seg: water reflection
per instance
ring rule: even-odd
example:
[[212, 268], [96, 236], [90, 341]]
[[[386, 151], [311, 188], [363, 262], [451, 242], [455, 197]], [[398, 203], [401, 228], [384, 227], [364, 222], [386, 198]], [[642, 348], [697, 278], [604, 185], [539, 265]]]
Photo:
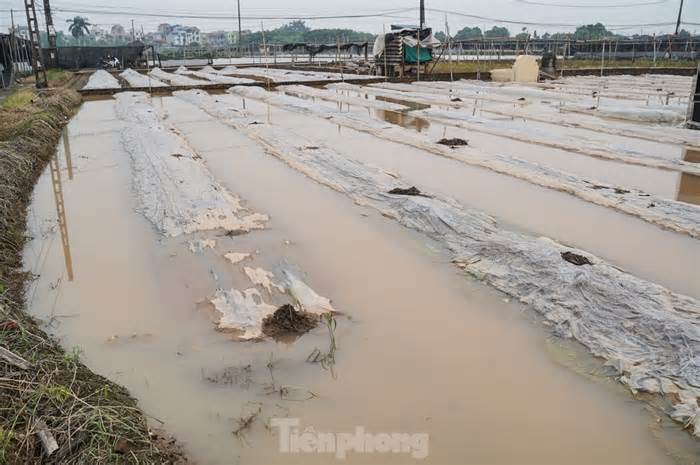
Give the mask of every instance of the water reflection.
[[64, 156], [66, 160], [66, 164], [68, 175], [69, 180], [73, 180], [73, 175], [72, 156], [69, 137], [68, 132], [68, 128], [64, 127], [62, 136], [63, 144], [63, 150]]
[[[62, 181], [58, 154], [55, 154], [49, 162], [52, 188], [56, 207], [58, 228], [60, 233], [68, 281], [73, 281], [74, 277], [72, 259], [69, 240]], [[70, 153], [70, 145], [68, 139], [68, 132], [64, 131], [63, 140], [64, 138], [64, 154], [66, 158], [66, 162], [68, 166], [69, 179], [72, 179], [72, 161]]]
[[375, 110], [377, 117], [389, 123], [401, 126], [405, 128], [409, 128], [414, 129], [419, 132], [426, 130], [430, 127], [430, 123], [426, 119], [412, 116], [404, 112], [387, 110]]
[[[681, 173], [679, 178], [677, 194], [677, 200], [688, 203], [700, 205], [700, 177], [686, 173]], [[700, 163], [700, 150], [684, 149], [682, 159], [685, 161], [693, 163]]]

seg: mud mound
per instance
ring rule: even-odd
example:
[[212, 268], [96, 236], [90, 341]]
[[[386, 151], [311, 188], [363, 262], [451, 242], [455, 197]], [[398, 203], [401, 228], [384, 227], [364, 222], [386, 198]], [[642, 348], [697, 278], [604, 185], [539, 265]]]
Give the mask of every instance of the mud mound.
[[427, 195], [422, 193], [419, 189], [413, 186], [409, 188], [395, 188], [388, 191], [389, 194], [400, 195], [415, 196], [419, 196], [428, 197]]
[[276, 337], [290, 335], [301, 335], [313, 329], [319, 323], [319, 317], [315, 314], [298, 310], [288, 303], [280, 307], [272, 314], [263, 319], [262, 330], [265, 335], [272, 337]]
[[577, 266], [588, 265], [592, 265], [592, 262], [586, 257], [582, 255], [567, 251], [565, 252], [561, 252], [561, 256], [564, 260]]
[[453, 148], [459, 146], [466, 146], [468, 145], [468, 141], [458, 138], [443, 138], [438, 141], [437, 144], [444, 145], [448, 146]]

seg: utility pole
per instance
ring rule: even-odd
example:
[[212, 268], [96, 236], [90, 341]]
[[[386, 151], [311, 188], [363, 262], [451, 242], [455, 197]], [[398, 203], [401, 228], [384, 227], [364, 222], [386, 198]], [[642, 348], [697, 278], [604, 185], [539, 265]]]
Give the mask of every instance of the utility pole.
[[[12, 55], [17, 52], [17, 46], [15, 33], [14, 14], [13, 9], [10, 9], [11, 23], [10, 45], [10, 49], [11, 65], [14, 71], [15, 61], [20, 61], [17, 56]], [[14, 77], [13, 73], [10, 75]]]
[[417, 56], [416, 60], [417, 62], [417, 80], [420, 81], [421, 56], [421, 35], [422, 31], [425, 21], [425, 9], [424, 0], [420, 0], [419, 17], [419, 28], [417, 36], [418, 41], [417, 42], [417, 48], [416, 46]]
[[678, 35], [681, 22], [681, 18], [684, 0], [680, 0], [680, 5], [679, 10], [676, 27], [675, 30], [675, 34], [673, 35]]
[[131, 30], [132, 42], [135, 41], [135, 36], [134, 21], [135, 20], [131, 19]]
[[57, 65], [57, 40], [56, 31], [53, 22], [49, 0], [43, 0], [44, 13], [47, 32], [48, 46], [48, 53], [47, 66], [51, 67]]
[[241, 40], [242, 31], [241, 22], [241, 15], [240, 4], [240, 0], [237, 0], [237, 6], [238, 26], [238, 42], [237, 40], [240, 54]]
[[38, 89], [48, 87], [48, 81], [44, 64], [43, 54], [41, 49], [40, 40], [39, 25], [36, 14], [36, 10], [34, 0], [24, 0], [31, 46], [32, 51], [31, 56], [31, 63], [35, 77], [35, 85]]

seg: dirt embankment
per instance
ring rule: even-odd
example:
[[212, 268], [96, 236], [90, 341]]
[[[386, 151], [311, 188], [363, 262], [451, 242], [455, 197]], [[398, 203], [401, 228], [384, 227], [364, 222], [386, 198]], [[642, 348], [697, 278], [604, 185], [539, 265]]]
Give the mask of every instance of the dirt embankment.
[[63, 127], [79, 107], [81, 100], [69, 81], [64, 88], [55, 88], [38, 96], [31, 88], [20, 89], [0, 102], [0, 463], [50, 463], [73, 464], [96, 463], [186, 463], [184, 456], [174, 441], [148, 430], [145, 416], [127, 390], [94, 373], [80, 361], [80, 350], [67, 352], [39, 327], [38, 323], [25, 312], [24, 288], [32, 277], [22, 271], [22, 253], [25, 242], [26, 211], [35, 182], [52, 156]]

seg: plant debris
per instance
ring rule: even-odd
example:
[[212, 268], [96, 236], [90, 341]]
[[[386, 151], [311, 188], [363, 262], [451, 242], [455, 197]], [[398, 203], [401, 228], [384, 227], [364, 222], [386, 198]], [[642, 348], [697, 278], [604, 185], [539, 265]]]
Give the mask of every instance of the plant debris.
[[233, 434], [240, 437], [245, 431], [251, 427], [255, 420], [261, 412], [262, 408], [258, 408], [258, 410], [251, 413], [251, 414], [242, 417], [238, 419], [239, 426], [233, 430]]
[[585, 256], [568, 251], [564, 252], [561, 252], [561, 256], [564, 260], [577, 266], [588, 265], [594, 264]]
[[292, 304], [285, 304], [278, 308], [273, 314], [269, 315], [263, 320], [262, 329], [264, 334], [273, 338], [288, 335], [299, 335], [304, 334], [317, 326], [319, 320], [319, 316], [315, 314], [296, 309]]
[[227, 367], [217, 372], [206, 373], [202, 369], [202, 375], [203, 379], [213, 384], [226, 385], [237, 385], [245, 389], [247, 389], [253, 383], [252, 376], [252, 364], [248, 364], [243, 366], [233, 366]]

